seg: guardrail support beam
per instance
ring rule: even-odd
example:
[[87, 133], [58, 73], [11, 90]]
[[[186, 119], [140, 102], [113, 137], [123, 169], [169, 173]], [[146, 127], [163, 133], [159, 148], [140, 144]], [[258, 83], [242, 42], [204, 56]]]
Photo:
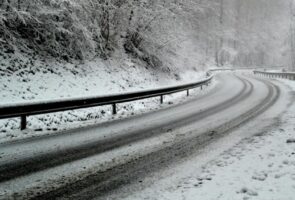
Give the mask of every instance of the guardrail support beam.
[[163, 104], [164, 103], [164, 99], [162, 94], [160, 97], [160, 103]]
[[115, 114], [116, 116], [117, 112], [116, 104], [112, 104], [112, 110], [114, 116]]
[[22, 115], [21, 118], [21, 130], [25, 130], [27, 125], [27, 120], [25, 115]]

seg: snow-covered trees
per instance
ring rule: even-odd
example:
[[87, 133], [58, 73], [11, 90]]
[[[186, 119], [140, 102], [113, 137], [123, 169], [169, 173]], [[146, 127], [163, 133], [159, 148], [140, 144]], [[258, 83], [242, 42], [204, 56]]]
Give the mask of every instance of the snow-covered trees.
[[16, 46], [21, 46], [32, 49], [41, 53], [48, 53], [53, 56], [60, 56], [66, 59], [70, 57], [82, 59], [84, 53], [94, 48], [94, 43], [92, 40], [92, 34], [86, 26], [88, 20], [86, 10], [84, 9], [82, 4], [73, 3], [72, 1], [61, 1], [49, 0], [45, 1], [37, 0], [5, 0], [1, 7], [1, 16], [2, 22], [0, 28], [3, 40], [6, 42], [3, 44], [12, 49]]
[[292, 0], [285, 1], [271, 0], [185, 0], [177, 1], [165, 0], [161, 1], [153, 0], [24, 0], [0, 0], [0, 47], [12, 52], [17, 48], [25, 51], [29, 49], [44, 55], [49, 55], [67, 60], [74, 59], [85, 59], [91, 56], [99, 56], [107, 60], [116, 51], [126, 52], [144, 61], [153, 67], [168, 66], [202, 66], [209, 63], [219, 66], [230, 64], [241, 66], [274, 65], [286, 65], [280, 62], [286, 57], [286, 41], [290, 41], [292, 30], [290, 26], [291, 12], [286, 12]]

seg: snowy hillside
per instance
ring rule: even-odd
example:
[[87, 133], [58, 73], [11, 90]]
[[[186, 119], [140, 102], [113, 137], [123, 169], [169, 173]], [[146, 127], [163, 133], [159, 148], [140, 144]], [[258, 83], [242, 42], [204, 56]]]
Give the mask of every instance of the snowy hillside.
[[[206, 76], [205, 72], [194, 70], [185, 71], [181, 73], [177, 70], [166, 72], [160, 72], [156, 70], [145, 67], [145, 63], [139, 61], [132, 58], [113, 57], [112, 59], [102, 60], [98, 58], [81, 63], [77, 62], [69, 63], [54, 60], [54, 59], [45, 60], [37, 56], [35, 57], [25, 56], [21, 54], [1, 54], [0, 66], [12, 66], [1, 69], [0, 101], [0, 106], [7, 105], [12, 105], [16, 103], [56, 100], [83, 97], [101, 96], [108, 94], [120, 93], [150, 89], [199, 81]], [[159, 99], [155, 98], [142, 101], [123, 104], [119, 106], [119, 112], [117, 116], [112, 115], [110, 106], [62, 112], [36, 116], [30, 116], [28, 120], [28, 130], [24, 131], [19, 130], [19, 118], [0, 120], [0, 143], [9, 140], [54, 133], [58, 130], [71, 129], [75, 127], [84, 126], [129, 116], [156, 109], [159, 107]], [[174, 96], [180, 100], [186, 93]], [[171, 103], [168, 98], [166, 101], [166, 106]]]
[[0, 65], [9, 67], [1, 69], [1, 82], [0, 89], [1, 105], [8, 103], [27, 102], [31, 102], [35, 100], [50, 100], [54, 99], [93, 96], [142, 90], [143, 89], [151, 89], [157, 87], [181, 84], [187, 82], [194, 82], [205, 76], [204, 72], [193, 70], [185, 71], [181, 73], [178, 71], [162, 72], [144, 67], [144, 63], [135, 60], [127, 57], [124, 58], [120, 57], [107, 60], [95, 59], [87, 61], [83, 64], [75, 63], [70, 63], [44, 60], [38, 57], [33, 59], [20, 54], [16, 55], [1, 55]]

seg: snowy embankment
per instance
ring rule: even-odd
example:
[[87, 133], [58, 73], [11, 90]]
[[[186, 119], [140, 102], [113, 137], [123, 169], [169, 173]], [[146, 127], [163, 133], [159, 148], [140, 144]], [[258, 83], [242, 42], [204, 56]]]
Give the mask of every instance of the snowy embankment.
[[[192, 70], [181, 74], [176, 71], [162, 72], [155, 69], [144, 67], [144, 63], [139, 63], [130, 58], [124, 57], [111, 59], [107, 61], [103, 61], [99, 59], [88, 61], [83, 64], [74, 64], [55, 62], [51, 62], [36, 58], [26, 57], [20, 54], [11, 56], [8, 54], [0, 54], [0, 96], [1, 100], [0, 105], [37, 101], [94, 96], [116, 93], [121, 93], [181, 84], [197, 81], [205, 77], [205, 73]], [[7, 141], [47, 134], [51, 134], [59, 130], [69, 129], [121, 118], [161, 108], [173, 103], [168, 99], [172, 99], [184, 100], [185, 93], [179, 93], [165, 98], [165, 104], [159, 106], [159, 99], [155, 98], [118, 105], [118, 115], [114, 116], [111, 113], [111, 106], [107, 106], [84, 109], [34, 116], [29, 116], [28, 121], [28, 130], [22, 131], [19, 130], [20, 122], [19, 118], [0, 120], [0, 143]]]
[[[142, 191], [136, 192], [125, 199], [183, 199], [188, 200], [192, 199], [213, 200], [220, 199], [222, 200], [235, 199], [285, 200], [293, 200], [295, 191], [295, 108], [294, 100], [295, 96], [295, 82], [281, 79], [280, 82], [290, 87], [292, 100], [288, 108], [280, 117], [274, 120], [275, 124], [270, 125], [267, 129], [260, 130], [261, 124], [270, 123], [260, 119], [255, 124], [237, 131], [232, 134], [229, 139], [225, 139], [209, 150], [205, 150], [200, 155], [198, 159], [193, 158], [187, 163], [183, 164], [178, 172], [173, 172], [157, 184], [153, 185]], [[272, 121], [269, 115], [271, 113], [266, 113], [264, 118], [269, 116], [269, 121]], [[219, 147], [223, 153], [218, 153]], [[272, 110], [268, 112], [276, 112]], [[245, 139], [239, 140], [244, 137]]]

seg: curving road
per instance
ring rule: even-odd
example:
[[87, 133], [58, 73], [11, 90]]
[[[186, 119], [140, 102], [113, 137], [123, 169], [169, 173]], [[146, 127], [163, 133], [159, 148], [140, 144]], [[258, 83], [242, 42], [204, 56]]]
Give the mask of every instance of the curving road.
[[208, 93], [186, 102], [169, 108], [122, 120], [98, 125], [86, 128], [68, 131], [55, 135], [42, 137], [5, 144], [0, 147], [0, 198], [5, 199], [61, 199], [65, 198], [84, 199], [102, 198], [106, 194], [117, 188], [125, 185], [158, 170], [167, 168], [173, 163], [178, 162], [210, 143], [225, 135], [230, 131], [246, 123], [262, 113], [276, 102], [280, 97], [280, 88], [269, 81], [246, 76], [229, 73], [220, 73], [216, 77], [219, 84]]

